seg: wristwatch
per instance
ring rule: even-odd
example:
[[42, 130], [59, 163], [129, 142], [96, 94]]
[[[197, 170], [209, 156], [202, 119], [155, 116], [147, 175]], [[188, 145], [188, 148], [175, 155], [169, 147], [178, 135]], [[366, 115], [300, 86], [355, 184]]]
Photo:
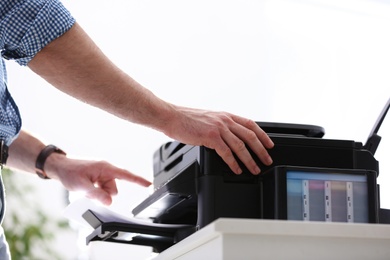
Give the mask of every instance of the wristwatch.
[[43, 179], [50, 179], [47, 175], [44, 170], [44, 165], [47, 158], [53, 153], [57, 153], [61, 154], [66, 155], [66, 153], [55, 145], [47, 145], [40, 153], [37, 158], [36, 160], [35, 169], [38, 176]]

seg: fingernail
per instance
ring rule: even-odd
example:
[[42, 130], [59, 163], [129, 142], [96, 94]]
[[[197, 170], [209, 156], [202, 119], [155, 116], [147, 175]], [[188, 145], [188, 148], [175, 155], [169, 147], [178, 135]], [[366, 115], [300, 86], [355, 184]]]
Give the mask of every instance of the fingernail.
[[242, 169], [241, 168], [237, 168], [236, 173], [238, 175], [242, 174]]
[[271, 165], [273, 162], [272, 158], [269, 156], [268, 155], [267, 161], [268, 165]]
[[261, 171], [259, 167], [257, 165], [254, 169], [254, 174], [257, 174], [255, 175], [260, 174]]

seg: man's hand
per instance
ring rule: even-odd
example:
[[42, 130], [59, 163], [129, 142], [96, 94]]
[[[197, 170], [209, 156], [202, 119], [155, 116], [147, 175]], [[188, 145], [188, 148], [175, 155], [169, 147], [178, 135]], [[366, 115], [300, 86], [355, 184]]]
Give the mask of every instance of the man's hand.
[[[64, 187], [70, 191], [82, 191], [89, 198], [98, 200], [106, 205], [112, 204], [112, 197], [118, 193], [116, 182], [117, 179], [135, 183], [142, 186], [147, 187], [151, 185], [149, 181], [126, 170], [114, 166], [104, 161], [79, 160], [66, 157], [66, 155], [58, 153], [52, 153], [47, 158], [44, 165], [45, 172], [49, 178], [58, 180], [62, 183]], [[13, 142], [9, 148], [9, 156], [7, 166], [35, 174], [35, 161], [39, 153], [45, 146], [41, 141], [22, 129], [17, 139]]]
[[252, 174], [259, 174], [261, 170], [248, 151], [248, 147], [259, 157], [263, 164], [268, 165], [272, 164], [272, 160], [267, 151], [275, 145], [269, 137], [254, 121], [225, 112], [216, 112], [180, 107], [176, 107], [178, 116], [167, 122], [167, 130], [164, 132], [169, 136], [184, 143], [204, 146], [215, 150], [222, 158], [235, 174], [240, 174], [242, 170], [234, 156], [234, 154], [242, 161]]
[[48, 169], [47, 174], [51, 178], [60, 180], [65, 188], [70, 191], [80, 191], [84, 193], [86, 197], [97, 200], [106, 205], [110, 205], [112, 202], [112, 197], [118, 193], [116, 182], [117, 179], [135, 183], [142, 186], [147, 187], [151, 185], [151, 182], [126, 170], [114, 166], [104, 161], [94, 161], [70, 159], [62, 155], [53, 154], [53, 156], [58, 156], [55, 167], [57, 170], [54, 176]]

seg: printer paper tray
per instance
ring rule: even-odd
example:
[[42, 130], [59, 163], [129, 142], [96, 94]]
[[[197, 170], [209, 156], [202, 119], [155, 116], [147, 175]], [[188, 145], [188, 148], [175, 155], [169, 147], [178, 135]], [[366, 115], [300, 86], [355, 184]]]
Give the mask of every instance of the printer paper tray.
[[158, 253], [163, 251], [191, 234], [195, 232], [195, 227], [190, 225], [167, 224], [149, 223], [150, 222], [140, 223], [101, 222], [92, 211], [88, 210], [83, 216], [86, 221], [92, 225], [95, 229], [86, 239], [87, 244], [92, 241], [100, 241], [121, 243], [148, 246], [153, 247], [154, 251]]

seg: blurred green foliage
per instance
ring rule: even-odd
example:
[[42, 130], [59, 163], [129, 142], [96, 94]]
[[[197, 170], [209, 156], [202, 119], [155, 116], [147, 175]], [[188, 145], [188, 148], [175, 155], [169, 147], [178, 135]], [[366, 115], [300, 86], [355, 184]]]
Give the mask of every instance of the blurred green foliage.
[[15, 207], [7, 207], [3, 226], [8, 243], [9, 243], [12, 259], [18, 260], [51, 259], [49, 260], [61, 259], [58, 253], [51, 248], [51, 243], [55, 237], [55, 232], [61, 229], [65, 229], [69, 228], [67, 221], [53, 220], [44, 213], [38, 201], [31, 199], [34, 195], [35, 191], [33, 186], [15, 179], [15, 174], [9, 168], [5, 168], [1, 171], [6, 192], [6, 203], [12, 203], [19, 206], [17, 211]]

